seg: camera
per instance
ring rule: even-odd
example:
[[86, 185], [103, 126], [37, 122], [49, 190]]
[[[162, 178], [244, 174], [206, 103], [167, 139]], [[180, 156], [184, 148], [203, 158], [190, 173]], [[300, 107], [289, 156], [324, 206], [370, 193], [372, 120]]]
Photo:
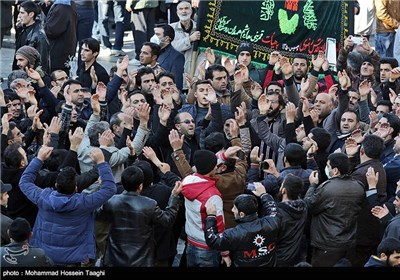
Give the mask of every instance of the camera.
[[265, 162], [260, 162], [259, 164], [259, 168], [260, 170], [264, 170], [269, 169], [269, 163], [264, 161]]
[[244, 160], [245, 158], [245, 152], [241, 151], [243, 150], [238, 150], [236, 154], [236, 155], [240, 160]]
[[354, 44], [359, 45], [363, 44], [363, 38], [361, 37], [356, 37], [354, 36], [351, 38]]

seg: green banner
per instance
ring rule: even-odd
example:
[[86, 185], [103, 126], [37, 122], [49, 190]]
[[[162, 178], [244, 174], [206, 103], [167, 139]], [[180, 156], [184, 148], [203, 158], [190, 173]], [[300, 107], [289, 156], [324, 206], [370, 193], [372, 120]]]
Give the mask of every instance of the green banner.
[[276, 1], [272, 0], [254, 1], [201, 1], [199, 9], [198, 28], [202, 33], [202, 39], [199, 45], [200, 49], [211, 47], [215, 52], [235, 57], [235, 53], [239, 43], [243, 41], [251, 42], [254, 47], [253, 61], [260, 64], [266, 64], [270, 53], [275, 50], [280, 51], [284, 56], [293, 57], [295, 53], [302, 53], [310, 56], [326, 48], [326, 38], [335, 38], [337, 51], [347, 36], [352, 34], [353, 5], [347, 1], [338, 0], [334, 1], [296, 0]]

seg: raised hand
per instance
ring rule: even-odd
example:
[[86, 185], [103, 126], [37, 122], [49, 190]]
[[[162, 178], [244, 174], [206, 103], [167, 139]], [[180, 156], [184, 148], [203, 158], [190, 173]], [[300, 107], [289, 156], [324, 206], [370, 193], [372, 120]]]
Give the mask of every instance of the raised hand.
[[234, 74], [235, 70], [235, 66], [231, 61], [230, 57], [227, 57], [224, 63], [224, 66], [228, 72], [230, 76]]
[[142, 151], [144, 156], [151, 161], [152, 161], [158, 168], [161, 163], [161, 162], [158, 158], [155, 152], [151, 147], [145, 146], [144, 148], [143, 146], [143, 151]]
[[96, 94], [92, 95], [90, 99], [91, 99], [91, 106], [93, 110], [93, 114], [99, 116], [97, 115], [101, 115], [100, 114], [101, 109], [99, 101], [99, 96], [96, 92]]
[[129, 56], [127, 55], [125, 55], [122, 60], [120, 59], [118, 59], [116, 63], [117, 69], [121, 70], [122, 72], [128, 68], [129, 62]]
[[130, 151], [130, 155], [133, 156], [134, 156], [136, 152], [135, 151], [134, 145], [132, 141], [129, 136], [128, 134], [126, 140], [126, 145], [129, 149]]
[[289, 59], [286, 57], [281, 57], [280, 61], [281, 69], [281, 70], [285, 77], [285, 79], [289, 79], [293, 74], [293, 68], [291, 64], [290, 63]]
[[92, 160], [98, 164], [99, 164], [105, 161], [104, 155], [100, 148], [94, 147], [92, 147], [89, 155]]
[[138, 111], [138, 114], [140, 122], [140, 126], [147, 128], [147, 125], [150, 117], [150, 113], [151, 109], [148, 103], [144, 103], [137, 111]]
[[43, 162], [49, 158], [52, 153], [53, 149], [53, 147], [42, 146], [39, 150], [37, 157], [39, 159]]
[[74, 132], [73, 134], [72, 131], [73, 130], [69, 130], [68, 134], [70, 142], [70, 150], [75, 151], [77, 151], [84, 137], [84, 132], [82, 127], [77, 127]]
[[[294, 122], [297, 110], [295, 105], [293, 104], [295, 103], [288, 102], [286, 105], [286, 109], [285, 111], [287, 123], [292, 123]], [[307, 101], [308, 103], [308, 100]], [[308, 107], [308, 104], [307, 105]]]
[[208, 48], [206, 48], [205, 54], [206, 56], [206, 60], [210, 63], [208, 64], [212, 65], [214, 64], [216, 60], [214, 52], [209, 46]]
[[364, 139], [364, 135], [363, 137], [362, 131], [361, 129], [357, 129], [352, 132], [351, 137], [352, 138], [356, 141], [357, 144], [361, 144]]
[[161, 123], [165, 126], [166, 126], [168, 120], [171, 114], [171, 108], [169, 106], [165, 105], [161, 105], [160, 107], [159, 105], [158, 115]]
[[250, 89], [251, 94], [253, 99], [258, 100], [263, 91], [262, 88], [262, 86], [256, 82], [253, 82]]
[[266, 93], [262, 94], [258, 100], [258, 107], [261, 115], [262, 115], [266, 114], [269, 110], [271, 106], [271, 104], [267, 98]]
[[281, 56], [279, 52], [277, 51], [273, 51], [270, 55], [268, 63], [270, 65], [275, 65], [279, 60]]
[[182, 149], [184, 141], [184, 135], [180, 136], [179, 135], [178, 131], [173, 129], [170, 133], [169, 136], [169, 140], [170, 144], [174, 151]]
[[262, 154], [259, 156], [258, 157], [259, 152], [259, 148], [260, 147], [257, 146], [253, 147], [253, 148], [250, 153], [250, 162], [253, 163], [259, 164], [257, 163], [261, 162], [262, 158], [263, 158], [263, 154]]
[[376, 206], [371, 209], [371, 214], [378, 218], [381, 219], [387, 215], [389, 214], [389, 210], [386, 205], [387, 204], [383, 204], [383, 207], [379, 206]]
[[61, 119], [59, 117], [55, 116], [54, 116], [51, 121], [49, 128], [49, 133], [59, 134], [60, 128], [61, 130], [62, 123]]
[[214, 104], [218, 102], [216, 93], [214, 89], [211, 85], [207, 85], [207, 90], [208, 94], [204, 97], [212, 104]]
[[365, 100], [367, 100], [369, 93], [371, 92], [372, 86], [371, 82], [370, 82], [366, 79], [362, 81], [361, 82], [359, 85], [360, 101]]
[[100, 146], [103, 146], [110, 147], [114, 145], [114, 134], [110, 131], [112, 130], [107, 129], [101, 134], [99, 138], [99, 142]]
[[346, 154], [350, 157], [351, 157], [355, 156], [358, 152], [360, 145], [358, 145], [356, 140], [354, 138], [350, 137], [348, 137], [345, 141], [345, 148]]
[[96, 89], [96, 95], [97, 93], [99, 97], [99, 101], [105, 101], [106, 99], [107, 86], [102, 82], [100, 82], [102, 81], [98, 82]]
[[379, 172], [375, 172], [373, 167], [369, 167], [366, 174], [367, 181], [368, 183], [369, 189], [373, 189], [376, 188], [379, 178]]
[[30, 68], [26, 66], [25, 69], [26, 74], [27, 72], [28, 77], [29, 77], [34, 80], [39, 81], [41, 78], [40, 74], [34, 69], [32, 68]]
[[246, 117], [244, 111], [241, 107], [236, 107], [235, 115], [235, 119], [236, 121], [239, 126], [242, 126], [246, 124]]

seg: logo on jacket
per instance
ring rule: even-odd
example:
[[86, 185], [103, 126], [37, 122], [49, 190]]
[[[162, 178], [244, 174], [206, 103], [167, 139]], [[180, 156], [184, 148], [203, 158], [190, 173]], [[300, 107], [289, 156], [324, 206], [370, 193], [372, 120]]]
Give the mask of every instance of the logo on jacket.
[[266, 238], [259, 234], [257, 234], [254, 239], [252, 243], [259, 247], [250, 251], [244, 251], [244, 256], [242, 257], [249, 258], [257, 258], [268, 254], [275, 249], [275, 243], [272, 243], [266, 246], [263, 246]]
[[27, 246], [23, 246], [22, 249], [14, 251], [8, 248], [5, 248], [5, 254], [3, 257], [6, 262], [10, 264], [14, 265], [18, 264], [16, 256], [24, 255], [24, 256], [28, 255], [29, 251], [29, 247]]

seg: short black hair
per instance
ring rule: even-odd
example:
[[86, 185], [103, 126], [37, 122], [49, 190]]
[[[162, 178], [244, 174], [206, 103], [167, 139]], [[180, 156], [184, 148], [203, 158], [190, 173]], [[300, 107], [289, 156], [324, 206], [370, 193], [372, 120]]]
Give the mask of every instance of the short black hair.
[[373, 159], [379, 159], [383, 152], [385, 148], [384, 144], [384, 140], [380, 137], [376, 135], [369, 134], [365, 136], [363, 141], [362, 142], [362, 147], [366, 156]]
[[350, 163], [349, 159], [347, 155], [343, 153], [333, 153], [328, 156], [328, 161], [330, 161], [331, 170], [332, 169], [337, 168], [339, 171], [341, 175], [345, 175], [349, 173], [350, 169]]
[[13, 144], [7, 146], [4, 151], [3, 154], [4, 161], [6, 165], [6, 166], [14, 168], [19, 168], [21, 164], [21, 162], [24, 158], [23, 156], [18, 150], [21, 146], [21, 145], [17, 143], [13, 143]]
[[286, 189], [288, 198], [291, 200], [295, 200], [299, 198], [301, 193], [303, 192], [304, 184], [303, 180], [299, 177], [290, 173], [285, 176], [282, 186], [282, 187]]
[[21, 217], [18, 217], [12, 221], [8, 229], [8, 233], [10, 238], [12, 239], [16, 242], [23, 242], [29, 239], [30, 236], [32, 231], [30, 224], [26, 219]]
[[88, 38], [84, 38], [86, 39], [81, 40], [81, 45], [86, 44], [90, 50], [94, 53], [96, 52], [99, 53], [100, 51], [100, 44], [98, 40], [90, 37]]
[[138, 190], [140, 185], [144, 183], [144, 175], [142, 169], [136, 166], [131, 166], [129, 167], [128, 167], [122, 172], [121, 177], [121, 183], [126, 191], [136, 191]]
[[41, 13], [41, 9], [40, 8], [36, 3], [31, 0], [26, 0], [28, 1], [25, 1], [20, 4], [20, 8], [24, 8], [24, 9], [28, 14], [32, 12], [34, 13], [34, 18], [32, 19], [36, 19], [37, 16]]
[[254, 195], [250, 194], [241, 194], [234, 199], [233, 203], [236, 207], [238, 210], [238, 212], [242, 212], [247, 215], [252, 214], [257, 212], [258, 208], [258, 204], [257, 199]]
[[295, 60], [295, 58], [302, 59], [306, 60], [306, 64], [308, 68], [309, 64], [309, 59], [305, 54], [301, 53], [296, 53], [294, 57]]
[[144, 160], [139, 160], [134, 163], [134, 166], [136, 166], [140, 168], [142, 170], [144, 178], [143, 179], [143, 188], [146, 188], [152, 185], [154, 179], [154, 175], [153, 171], [152, 166], [148, 161]]
[[169, 37], [171, 42], [174, 40], [175, 36], [175, 31], [170, 25], [166, 24], [165, 25], [159, 26], [159, 27], [163, 29], [164, 33], [164, 36], [168, 36]]
[[384, 254], [388, 257], [394, 253], [400, 253], [400, 241], [398, 238], [390, 237], [385, 237], [380, 243], [377, 248], [377, 252], [378, 256], [383, 253]]
[[159, 57], [161, 53], [161, 49], [160, 45], [157, 44], [152, 42], [146, 42], [142, 45], [145, 46], [149, 46], [151, 50], [151, 54], [152, 56], [155, 55], [157, 56], [157, 60], [158, 58]]
[[393, 139], [399, 134], [400, 130], [400, 118], [396, 115], [392, 113], [385, 113], [384, 112], [383, 117], [385, 117], [390, 125], [390, 126], [393, 130], [392, 134], [391, 135]]
[[380, 100], [377, 104], [376, 108], [381, 105], [384, 106], [386, 106], [390, 109], [388, 110], [389, 112], [392, 111], [392, 104], [390, 100]]
[[382, 64], [390, 64], [392, 68], [395, 68], [399, 66], [399, 64], [396, 58], [392, 57], [385, 57], [383, 58], [379, 61], [381, 65]]
[[175, 75], [171, 72], [165, 71], [167, 72], [161, 72], [156, 78], [156, 82], [159, 83], [161, 78], [164, 77], [168, 77], [172, 79], [175, 84]]
[[214, 64], [210, 66], [206, 69], [205, 77], [206, 81], [208, 79], [213, 80], [213, 73], [214, 71], [221, 72], [225, 72], [227, 74], [227, 78], [229, 78], [229, 74], [226, 69], [225, 67], [220, 64]]
[[50, 171], [58, 171], [59, 167], [60, 167], [64, 160], [67, 156], [68, 152], [66, 149], [54, 149], [51, 154], [49, 158], [44, 161], [44, 167], [45, 167]]
[[294, 143], [290, 143], [288, 144], [287, 144], [284, 151], [284, 155], [286, 158], [286, 159], [291, 166], [300, 166], [305, 159], [306, 159], [306, 155], [304, 150], [302, 146], [300, 144]]
[[153, 69], [150, 67], [141, 67], [143, 68], [138, 69], [136, 77], [136, 87], [141, 87], [141, 83], [142, 83], [141, 79], [143, 75], [152, 74], [154, 75], [154, 79], [156, 79], [156, 76]]
[[57, 177], [56, 182], [56, 188], [58, 192], [63, 194], [70, 195], [74, 193], [77, 185], [76, 181], [76, 177], [77, 173], [73, 167], [64, 167], [60, 172]]
[[80, 81], [73, 79], [68, 79], [63, 85], [61, 91], [62, 92], [63, 92], [66, 86], [73, 84], [77, 84], [82, 86], [82, 83]]
[[225, 147], [227, 143], [224, 134], [221, 132], [212, 132], [212, 133], [208, 135], [205, 139], [205, 149], [209, 150], [215, 153], [219, 152], [221, 150]]

